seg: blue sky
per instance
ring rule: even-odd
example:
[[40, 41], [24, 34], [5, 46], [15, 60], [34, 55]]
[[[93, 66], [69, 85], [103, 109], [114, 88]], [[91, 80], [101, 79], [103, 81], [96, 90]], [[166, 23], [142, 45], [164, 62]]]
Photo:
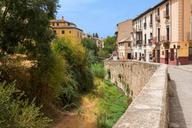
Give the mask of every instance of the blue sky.
[[60, 0], [59, 2], [60, 6], [59, 10], [58, 8], [57, 18], [61, 18], [63, 15], [66, 20], [76, 23], [78, 27], [84, 30], [84, 32], [89, 33], [96, 33], [96, 32], [102, 37], [113, 35], [116, 30], [116, 24], [127, 19], [130, 19], [135, 17], [142, 12], [147, 9], [151, 7], [157, 3], [161, 1], [162, 0]]

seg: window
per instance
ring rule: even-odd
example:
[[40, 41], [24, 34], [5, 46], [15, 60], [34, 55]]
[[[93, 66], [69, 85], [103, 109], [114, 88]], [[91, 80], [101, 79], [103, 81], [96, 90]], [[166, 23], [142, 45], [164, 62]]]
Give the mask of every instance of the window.
[[158, 7], [157, 11], [157, 15], [160, 16], [160, 9]]
[[150, 39], [154, 38], [153, 37], [153, 33], [150, 33]]
[[70, 34], [73, 32], [69, 31]]
[[57, 23], [57, 26], [59, 26], [59, 23]]
[[56, 33], [56, 31], [54, 30], [55, 35]]
[[158, 42], [160, 42], [160, 28], [158, 28]]
[[144, 28], [145, 30], [147, 26], [147, 21], [145, 16]]
[[66, 31], [62, 30], [62, 34], [65, 34], [65, 32]]
[[55, 23], [52, 23], [53, 26], [55, 26]]
[[169, 27], [168, 25], [166, 29], [167, 37], [167, 41], [169, 41]]
[[152, 28], [153, 20], [153, 14], [151, 14], [150, 17], [150, 24]]
[[170, 60], [173, 61], [174, 61], [174, 49], [172, 49], [174, 48], [170, 49], [170, 55], [171, 53], [170, 57]]
[[146, 46], [147, 40], [146, 33], [144, 36], [144, 37], [145, 42], [144, 42]]
[[162, 55], [164, 55], [164, 51], [162, 51]]
[[169, 3], [167, 3], [166, 6], [166, 14], [168, 17], [169, 13]]

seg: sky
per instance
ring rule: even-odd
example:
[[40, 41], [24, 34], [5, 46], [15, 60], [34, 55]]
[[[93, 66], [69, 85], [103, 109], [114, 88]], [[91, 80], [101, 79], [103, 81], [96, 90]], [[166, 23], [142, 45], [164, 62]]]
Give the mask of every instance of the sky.
[[161, 1], [162, 0], [139, 0], [139, 3], [138, 0], [59, 0], [59, 4], [60, 6], [58, 10], [57, 17], [57, 19], [61, 19], [62, 16], [64, 16], [64, 19], [68, 21], [73, 22], [81, 29], [86, 33], [90, 33], [90, 34], [94, 33], [98, 33], [100, 37], [106, 38], [105, 37], [114, 35], [116, 28], [117, 23], [121, 22], [125, 20], [134, 18], [141, 13], [147, 9], [153, 6]]

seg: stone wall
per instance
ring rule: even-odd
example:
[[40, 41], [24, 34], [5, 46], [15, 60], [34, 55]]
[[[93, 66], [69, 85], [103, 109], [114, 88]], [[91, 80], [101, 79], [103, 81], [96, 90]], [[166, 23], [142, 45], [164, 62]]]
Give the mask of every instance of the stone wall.
[[[166, 65], [162, 65], [150, 64], [138, 62], [122, 62], [106, 61], [105, 63], [106, 69], [110, 69], [111, 73], [111, 77], [113, 82], [120, 78], [118, 78], [117, 74], [121, 73], [127, 77], [125, 77], [129, 84], [130, 83], [131, 83], [130, 88], [134, 91], [134, 95], [135, 97], [133, 101], [127, 110], [123, 115], [113, 127], [114, 128], [167, 128], [168, 115], [168, 98], [167, 93], [168, 95], [167, 86], [168, 77], [167, 72], [167, 67]], [[133, 79], [131, 82], [130, 78], [127, 78], [129, 76]], [[133, 87], [134, 84], [137, 87]], [[136, 88], [138, 87], [139, 89]]]
[[130, 93], [133, 97], [133, 98], [138, 95], [141, 90], [142, 90], [144, 86], [149, 80], [153, 74], [159, 66], [159, 64], [151, 64], [142, 62], [132, 61], [104, 61], [105, 67], [108, 73], [107, 78], [111, 77], [110, 78], [111, 82], [113, 82], [114, 83], [126, 93], [127, 93], [127, 88], [129, 88], [130, 92]]

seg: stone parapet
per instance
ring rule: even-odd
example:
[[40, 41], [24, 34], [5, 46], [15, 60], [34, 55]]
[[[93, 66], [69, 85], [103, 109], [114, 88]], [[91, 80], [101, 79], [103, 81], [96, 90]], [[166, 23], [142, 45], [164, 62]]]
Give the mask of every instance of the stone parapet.
[[111, 82], [113, 82], [114, 83], [126, 93], [128, 87], [131, 94], [131, 95], [133, 98], [137, 96], [154, 73], [157, 69], [159, 66], [159, 64], [155, 64], [143, 62], [133, 61], [113, 61], [109, 60], [111, 61], [104, 61], [105, 67], [108, 73], [107, 78], [111, 77], [110, 78]]
[[[167, 117], [168, 105], [167, 103], [168, 99], [167, 92], [168, 94], [167, 87], [168, 79], [167, 70], [167, 66], [165, 65], [160, 65], [152, 76], [149, 80], [145, 85], [141, 91], [135, 98], [127, 110], [124, 114], [113, 127], [114, 128], [167, 128]], [[140, 74], [143, 78], [145, 76], [141, 74]], [[147, 65], [151, 67], [152, 64]], [[123, 62], [119, 62], [120, 65]], [[135, 63], [133, 62], [129, 62], [133, 64]], [[141, 63], [142, 66], [145, 63]], [[138, 61], [137, 64], [139, 64]]]

